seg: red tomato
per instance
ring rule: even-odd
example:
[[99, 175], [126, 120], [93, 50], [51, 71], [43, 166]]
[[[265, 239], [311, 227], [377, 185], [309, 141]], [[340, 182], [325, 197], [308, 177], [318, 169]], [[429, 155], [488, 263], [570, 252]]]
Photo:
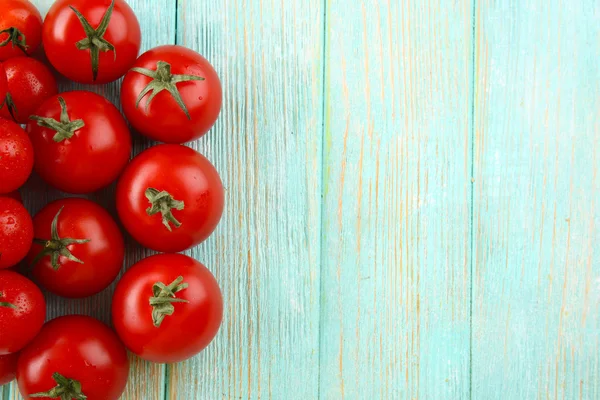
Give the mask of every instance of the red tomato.
[[2, 64], [0, 62], [0, 101], [3, 102], [5, 101], [7, 93], [8, 93], [8, 83], [6, 75], [6, 72]]
[[50, 9], [44, 23], [43, 34], [43, 42], [46, 53], [51, 64], [62, 74], [71, 80], [82, 83], [106, 83], [111, 82], [123, 76], [135, 61], [139, 53], [141, 41], [141, 32], [139, 23], [133, 11], [124, 0], [57, 0]]
[[96, 191], [108, 185], [117, 178], [129, 160], [132, 146], [129, 130], [126, 122], [116, 107], [103, 97], [94, 93], [82, 91], [75, 91], [60, 94], [49, 99], [37, 110], [36, 115], [32, 116], [27, 126], [27, 130], [31, 138], [35, 152], [35, 170], [42, 178], [55, 187], [65, 192], [81, 194]]
[[0, 106], [0, 117], [12, 119], [21, 124], [26, 124], [29, 118], [46, 99], [54, 95], [58, 92], [56, 81], [49, 69], [42, 63], [32, 58], [26, 57], [17, 57], [7, 60], [2, 64], [6, 74], [8, 85], [8, 93]]
[[23, 205], [14, 199], [0, 196], [0, 269], [4, 269], [9, 268], [19, 263], [27, 254], [31, 247], [31, 243], [33, 239], [33, 225], [31, 217]]
[[59, 399], [118, 400], [125, 389], [129, 372], [129, 363], [126, 350], [115, 334], [106, 326], [98, 320], [85, 316], [73, 315], [57, 318], [45, 324], [37, 337], [22, 351], [17, 364], [17, 381], [21, 395], [26, 399], [38, 398]]
[[46, 316], [46, 305], [44, 297], [39, 288], [31, 281], [18, 273], [4, 270], [0, 272], [0, 356], [17, 352], [24, 347], [36, 336], [43, 324]]
[[210, 63], [203, 57], [194, 51], [181, 46], [167, 45], [155, 48], [143, 54], [136, 62], [134, 66], [126, 75], [122, 84], [121, 95], [122, 107], [127, 118], [139, 132], [155, 140], [170, 143], [182, 143], [192, 141], [206, 134], [218, 118], [222, 104], [222, 89], [218, 75]]
[[14, 353], [12, 354], [4, 355], [0, 356], [0, 386], [7, 384], [14, 380], [15, 378], [17, 362], [20, 353]]
[[23, 203], [22, 197], [19, 191], [14, 191], [5, 195], [1, 195], [3, 196], [11, 198], [16, 200], [21, 203]]
[[36, 7], [28, 0], [3, 0], [0, 9], [0, 62], [13, 57], [30, 55], [34, 53], [41, 43], [42, 27], [42, 19], [40, 14]]
[[118, 213], [125, 227], [134, 238], [144, 246], [157, 251], [166, 252], [179, 252], [190, 248], [204, 241], [215, 229], [222, 215], [224, 203], [224, 196], [222, 184], [219, 175], [211, 163], [202, 155], [190, 148], [178, 145], [159, 145], [146, 150], [132, 160], [123, 173], [118, 183], [116, 196]]
[[123, 264], [124, 256], [124, 241], [118, 227], [110, 215], [102, 208], [89, 200], [77, 198], [69, 198], [55, 201], [43, 208], [33, 219], [35, 238], [27, 259], [33, 267], [33, 276], [43, 286], [57, 295], [70, 298], [82, 298], [98, 293], [115, 280]]
[[161, 254], [144, 259], [133, 266], [121, 279], [115, 292], [112, 305], [113, 324], [121, 339], [130, 350], [143, 359], [160, 363], [175, 363], [191, 358], [205, 348], [215, 337], [219, 329], [223, 315], [223, 304], [222, 295], [216, 280], [209, 270], [199, 262], [187, 256], [179, 254]]
[[14, 122], [0, 118], [0, 194], [5, 194], [17, 190], [26, 182], [30, 175], [33, 167], [34, 159], [34, 155], [33, 146], [30, 139], [24, 130]]

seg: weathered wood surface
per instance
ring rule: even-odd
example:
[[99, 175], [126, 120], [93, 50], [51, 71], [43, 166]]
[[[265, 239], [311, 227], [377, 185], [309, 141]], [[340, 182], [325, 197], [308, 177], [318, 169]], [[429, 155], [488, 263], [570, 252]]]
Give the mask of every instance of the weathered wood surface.
[[597, 249], [600, 238], [600, 180], [598, 173], [600, 166], [600, 2], [593, 0], [559, 1], [530, 0], [516, 1], [478, 1], [476, 20], [475, 95], [474, 234], [472, 398], [480, 399], [600, 399], [600, 254]]

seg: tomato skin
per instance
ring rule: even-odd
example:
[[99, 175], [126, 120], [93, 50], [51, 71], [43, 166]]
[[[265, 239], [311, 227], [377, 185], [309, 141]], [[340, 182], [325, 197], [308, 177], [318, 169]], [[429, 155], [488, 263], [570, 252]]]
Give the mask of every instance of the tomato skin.
[[[69, 259], [61, 255], [59, 259], [60, 267], [56, 271], [52, 266], [51, 257], [47, 255], [33, 265], [33, 278], [51, 292], [63, 297], [72, 298], [81, 298], [93, 295], [103, 290], [115, 280], [123, 264], [125, 250], [123, 237], [117, 225], [108, 212], [98, 205], [88, 200], [79, 198], [68, 198], [54, 201], [42, 209], [33, 219], [35, 238], [45, 240], [51, 239], [51, 225], [53, 220], [60, 211], [58, 218], [58, 233], [61, 238], [84, 239], [91, 240], [87, 243], [73, 244], [67, 247], [72, 254], [84, 264]], [[43, 249], [42, 245], [34, 242], [27, 257], [28, 264], [32, 264], [37, 256]]]
[[7, 302], [18, 308], [13, 308], [4, 306], [0, 306], [0, 355], [12, 354], [19, 351], [23, 348], [36, 336], [43, 324], [46, 316], [46, 303], [43, 295], [39, 288], [31, 281], [18, 273], [11, 271], [2, 270], [0, 273], [0, 292], [3, 294], [0, 297], [0, 302]]
[[[2, 63], [5, 71], [8, 84], [8, 92], [14, 104], [13, 114], [17, 123], [22, 124], [26, 124], [29, 118], [46, 99], [56, 94], [58, 91], [56, 80], [48, 68], [40, 62], [32, 58], [26, 57], [14, 57]], [[12, 120], [14, 120], [6, 103], [0, 110], [0, 117]]]
[[0, 62], [0, 104], [4, 101], [8, 92], [8, 83], [6, 75], [6, 72], [2, 64]]
[[150, 94], [146, 95], [136, 107], [136, 103], [139, 95], [152, 78], [131, 70], [126, 74], [122, 85], [121, 94], [122, 107], [126, 117], [137, 131], [157, 141], [179, 144], [195, 140], [207, 133], [217, 120], [222, 106], [222, 88], [218, 75], [210, 63], [198, 53], [185, 47], [174, 45], [167, 45], [152, 49], [143, 54], [136, 62], [134, 67], [156, 70], [158, 61], [163, 61], [171, 64], [171, 73], [199, 76], [206, 80], [182, 82], [176, 85], [192, 119], [187, 118], [185, 113], [175, 100], [172, 94], [165, 90], [160, 93], [147, 105]]
[[27, 127], [35, 152], [35, 170], [44, 180], [63, 192], [81, 194], [93, 192], [107, 186], [117, 178], [129, 160], [132, 146], [130, 133], [126, 122], [116, 107], [105, 98], [92, 92], [74, 91], [59, 94], [46, 100], [36, 112], [36, 116], [60, 121], [61, 107], [58, 98], [64, 99], [70, 121], [81, 120], [86, 124], [80, 129], [74, 132], [74, 136], [56, 143], [52, 138], [58, 133], [52, 129], [40, 126], [36, 120], [29, 120]]
[[97, 28], [110, 5], [112, 0], [57, 0], [51, 7], [44, 22], [43, 31], [43, 44], [50, 63], [64, 76], [76, 82], [101, 84], [111, 82], [123, 76], [135, 61], [139, 53], [141, 42], [141, 29], [136, 16], [133, 11], [124, 0], [116, 0], [108, 28], [103, 37], [114, 46], [116, 52], [108, 51], [100, 51], [98, 75], [95, 81], [93, 76], [90, 50], [78, 50], [75, 43], [87, 37], [81, 23], [70, 6], [78, 10], [87, 20], [93, 28]]
[[15, 379], [17, 362], [20, 353], [14, 353], [12, 354], [4, 355], [0, 356], [0, 386], [4, 385], [9, 383]]
[[30, 249], [33, 238], [33, 223], [31, 217], [28, 212], [22, 204], [16, 200], [8, 197], [0, 196], [0, 270], [14, 266], [24, 259]]
[[[31, 55], [38, 49], [41, 42], [42, 28], [42, 18], [37, 8], [29, 0], [2, 0], [2, 4], [0, 7], [0, 31], [12, 28], [18, 29], [25, 37], [25, 45], [27, 46], [24, 50], [18, 46], [13, 46], [12, 42], [0, 48], [0, 61], [4, 61], [10, 58]], [[0, 34], [0, 43], [9, 38], [9, 33]]]
[[[179, 252], [190, 248], [204, 241], [214, 231], [222, 215], [224, 204], [223, 186], [218, 173], [214, 167], [204, 156], [192, 149], [178, 145], [157, 145], [143, 152], [132, 160], [123, 173], [117, 185], [117, 210], [121, 220], [128, 232], [145, 247], [162, 252]], [[154, 188], [160, 191], [168, 191], [176, 200], [184, 202], [185, 207], [181, 210], [173, 209], [172, 214], [181, 224], [179, 228], [172, 226], [171, 232], [164, 226], [161, 214], [149, 215], [147, 211], [151, 204], [145, 193], [148, 188]]]
[[129, 363], [126, 350], [115, 334], [105, 325], [94, 318], [78, 315], [72, 315], [57, 318], [45, 324], [36, 338], [22, 351], [17, 364], [17, 381], [21, 395], [26, 399], [31, 399], [30, 395], [48, 391], [57, 385], [51, 375], [57, 372], [66, 377], [80, 381], [82, 392], [87, 396], [87, 400], [117, 400], [123, 393], [126, 385], [129, 371]]
[[23, 200], [20, 192], [18, 191], [14, 191], [7, 194], [3, 195], [2, 196], [11, 198], [16, 200], [20, 203], [22, 204], [23, 202]]
[[[221, 292], [216, 280], [209, 270], [199, 262], [187, 256], [179, 254], [160, 254], [141, 260], [125, 273], [118, 285], [113, 298], [112, 309], [113, 325], [128, 349], [145, 360], [161, 363], [172, 363], [184, 361], [199, 353], [214, 339], [219, 329], [223, 315], [223, 301]], [[173, 303], [175, 313], [165, 317], [159, 327], [154, 326], [149, 298], [153, 296], [153, 285], [158, 282], [168, 285], [179, 277], [183, 276], [183, 282], [188, 283], [188, 287], [176, 293], [176, 298], [189, 301], [184, 303]]]
[[0, 195], [9, 193], [18, 189], [25, 183], [31, 174], [33, 168], [34, 158], [34, 153], [33, 146], [30, 139], [24, 130], [14, 122], [0, 118]]

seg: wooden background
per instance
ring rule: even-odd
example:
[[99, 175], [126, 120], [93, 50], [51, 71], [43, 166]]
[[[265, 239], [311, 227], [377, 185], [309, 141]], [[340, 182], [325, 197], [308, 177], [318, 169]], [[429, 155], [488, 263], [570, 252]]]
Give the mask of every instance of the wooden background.
[[[222, 116], [211, 133], [192, 145], [215, 163], [226, 185], [226, 213], [215, 235], [190, 253], [216, 273], [226, 301], [225, 321], [216, 340], [205, 352], [188, 362], [172, 366], [152, 365], [135, 359], [125, 400], [301, 399], [600, 399], [600, 114], [600, 1], [589, 0], [128, 0], [143, 24], [143, 49], [174, 42], [198, 50], [214, 64], [223, 81], [225, 100]], [[79, 311], [109, 322], [110, 290], [85, 301], [65, 301], [49, 296], [50, 317]], [[59, 195], [34, 178], [26, 202], [34, 212]], [[118, 84], [91, 88], [118, 103]], [[148, 254], [130, 240], [127, 266]], [[113, 210], [112, 189], [92, 197]], [[18, 399], [15, 389], [5, 387], [4, 399]], [[33, 0], [45, 12], [53, 0]], [[136, 135], [136, 152], [150, 144]]]

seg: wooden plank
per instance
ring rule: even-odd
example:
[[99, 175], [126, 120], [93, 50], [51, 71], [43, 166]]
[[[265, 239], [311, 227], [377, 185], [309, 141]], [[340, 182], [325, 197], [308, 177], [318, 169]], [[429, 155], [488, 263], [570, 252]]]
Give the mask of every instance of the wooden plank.
[[192, 146], [207, 156], [221, 173], [226, 189], [226, 212], [215, 235], [191, 253], [215, 273], [224, 293], [225, 307], [224, 323], [218, 336], [209, 348], [191, 361], [169, 367], [168, 392], [172, 399], [316, 399], [318, 395], [318, 359], [321, 157], [323, 4], [322, 0], [225, 0], [179, 0], [178, 35], [179, 43], [197, 50], [213, 63], [221, 77], [224, 89], [224, 105], [221, 117], [215, 129]]
[[478, 0], [476, 46], [475, 199], [475, 257], [473, 316], [473, 398], [532, 399], [600, 399], [600, 255], [596, 249], [600, 238], [599, 154], [600, 134], [600, 45], [600, 3], [595, 0], [552, 1], [538, 0], [504, 1]]
[[[133, 8], [141, 24], [143, 41], [142, 46], [143, 51], [161, 44], [173, 43], [175, 38], [175, 21], [176, 15], [175, 2], [171, 0], [127, 0], [128, 4]], [[129, 384], [123, 397], [124, 400], [155, 399], [163, 399], [165, 369], [164, 365], [152, 365], [131, 355], [132, 367]], [[67, 314], [83, 314], [95, 317], [110, 324], [110, 308], [114, 284], [100, 294], [84, 300], [66, 300], [50, 294], [46, 295], [48, 306], [48, 319]], [[32, 177], [23, 194], [26, 206], [34, 214], [50, 201], [67, 196], [49, 187], [38, 177]], [[74, 84], [60, 77], [60, 91], [77, 90], [89, 90], [103, 95], [120, 108], [119, 94], [120, 82], [98, 86]], [[102, 204], [116, 217], [113, 186], [87, 197]], [[130, 238], [127, 238], [127, 253], [125, 264], [126, 268], [149, 254]], [[136, 154], [152, 144], [134, 133], [134, 150]], [[44, 17], [54, 0], [32, 0]], [[7, 397], [15, 400], [21, 399], [15, 384]]]
[[324, 197], [321, 336], [321, 399], [464, 399], [469, 397], [469, 300], [471, 159], [470, 150], [472, 5], [470, 1], [357, 1], [329, 0], [327, 4], [326, 93], [326, 122], [324, 157]]

